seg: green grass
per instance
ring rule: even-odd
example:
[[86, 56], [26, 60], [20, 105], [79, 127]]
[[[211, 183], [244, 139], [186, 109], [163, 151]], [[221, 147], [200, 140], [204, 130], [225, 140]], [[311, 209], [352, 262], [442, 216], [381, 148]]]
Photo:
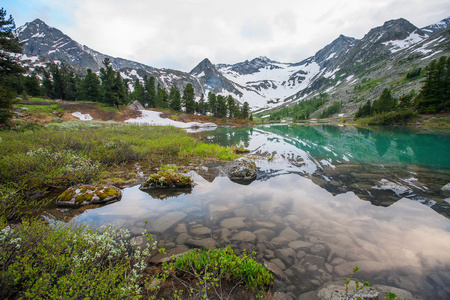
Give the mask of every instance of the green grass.
[[28, 109], [24, 111], [24, 113], [37, 114], [43, 114], [50, 115], [54, 111], [58, 112], [62, 112], [64, 110], [60, 106], [55, 104], [47, 105], [25, 105], [19, 104], [16, 106], [20, 108], [24, 107]]
[[6, 195], [11, 193], [12, 185], [17, 186], [17, 192], [30, 201], [51, 188], [65, 188], [75, 184], [96, 182], [105, 175], [107, 169], [110, 173], [117, 166], [133, 161], [144, 161], [147, 166], [176, 162], [186, 162], [195, 159], [233, 159], [237, 157], [231, 149], [215, 145], [204, 144], [180, 129], [172, 127], [155, 127], [131, 125], [113, 122], [66, 122], [38, 127], [31, 127], [25, 130], [0, 131], [0, 184], [0, 189], [4, 196], [0, 192], [0, 216], [16, 216], [22, 205], [19, 200], [19, 207], [12, 207]]

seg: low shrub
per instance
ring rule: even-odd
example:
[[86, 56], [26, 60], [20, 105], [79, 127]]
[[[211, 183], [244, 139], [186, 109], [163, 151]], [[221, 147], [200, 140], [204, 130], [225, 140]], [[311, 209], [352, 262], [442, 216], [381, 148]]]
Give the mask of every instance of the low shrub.
[[400, 110], [379, 114], [374, 116], [369, 120], [368, 124], [371, 125], [387, 125], [404, 124], [412, 122], [418, 115], [410, 109], [400, 109]]
[[127, 241], [129, 237], [129, 232], [121, 230], [117, 231], [109, 227], [98, 232], [84, 225], [48, 224], [42, 221], [33, 221], [24, 221], [18, 227], [1, 226], [0, 235], [0, 274], [0, 298], [5, 299], [123, 299], [136, 299], [141, 298], [145, 281], [144, 270], [147, 267], [151, 249], [157, 245], [148, 243], [143, 249]]

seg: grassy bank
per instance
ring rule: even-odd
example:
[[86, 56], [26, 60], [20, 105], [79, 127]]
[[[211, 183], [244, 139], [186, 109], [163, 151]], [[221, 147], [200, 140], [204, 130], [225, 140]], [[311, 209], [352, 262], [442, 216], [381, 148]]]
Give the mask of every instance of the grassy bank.
[[215, 145], [205, 144], [190, 136], [181, 129], [170, 127], [154, 127], [130, 125], [113, 122], [80, 122], [51, 123], [45, 126], [35, 125], [18, 127], [14, 130], [0, 131], [0, 215], [9, 220], [17, 220], [26, 211], [30, 208], [46, 204], [39, 200], [42, 194], [52, 189], [60, 189], [77, 184], [121, 179], [122, 173], [118, 171], [126, 164], [133, 162], [139, 162], [142, 167], [149, 170], [163, 163], [187, 163], [204, 159], [215, 159], [228, 160], [236, 158], [232, 150]]
[[[150, 264], [150, 257], [158, 253], [155, 241], [145, 231], [139, 247], [130, 236], [129, 232], [108, 227], [97, 231], [86, 225], [72, 225], [50, 222], [30, 217], [34, 208], [48, 204], [41, 196], [48, 190], [64, 188], [77, 184], [111, 180], [124, 165], [137, 162], [145, 168], [150, 169], [163, 163], [191, 163], [197, 160], [225, 160], [238, 158], [231, 149], [203, 143], [177, 128], [138, 126], [112, 122], [64, 122], [43, 126], [35, 124], [20, 126], [8, 131], [0, 131], [0, 254], [0, 297], [7, 299], [140, 299], [158, 299], [162, 297], [169, 299], [194, 299], [211, 295], [239, 293], [249, 295], [258, 295], [259, 299], [270, 297], [268, 290], [273, 286], [273, 277], [266, 269], [244, 253], [240, 258], [231, 249], [197, 252], [192, 252], [160, 267]], [[189, 268], [195, 264], [197, 277], [193, 278], [183, 268]], [[232, 264], [233, 269], [225, 269]], [[175, 286], [175, 282], [184, 284]]]

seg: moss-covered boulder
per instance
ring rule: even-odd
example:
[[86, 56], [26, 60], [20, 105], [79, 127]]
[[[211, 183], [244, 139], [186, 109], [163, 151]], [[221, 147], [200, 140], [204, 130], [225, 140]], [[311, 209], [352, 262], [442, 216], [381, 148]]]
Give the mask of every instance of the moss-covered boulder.
[[145, 190], [156, 188], [189, 188], [193, 186], [193, 181], [190, 176], [180, 173], [173, 169], [166, 169], [158, 172], [149, 176], [147, 180], [141, 184], [140, 189]]
[[250, 181], [255, 179], [257, 175], [257, 170], [256, 166], [254, 162], [247, 158], [244, 157], [228, 163], [222, 168], [224, 172], [232, 181]]
[[98, 204], [110, 202], [117, 201], [121, 199], [122, 194], [121, 190], [113, 186], [100, 184], [94, 184], [92, 185], [78, 185], [70, 188], [65, 191], [57, 197], [56, 204], [66, 206], [66, 205], [73, 206], [77, 206], [93, 204]]

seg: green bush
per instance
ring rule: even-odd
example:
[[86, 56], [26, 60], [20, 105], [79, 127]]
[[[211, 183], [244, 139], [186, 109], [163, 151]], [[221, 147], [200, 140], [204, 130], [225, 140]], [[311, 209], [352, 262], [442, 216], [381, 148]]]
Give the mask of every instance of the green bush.
[[411, 109], [400, 109], [400, 110], [379, 114], [374, 116], [369, 120], [368, 124], [371, 125], [387, 125], [404, 124], [412, 122], [417, 116], [416, 112], [415, 114]]
[[117, 231], [112, 228], [105, 228], [99, 232], [82, 225], [71, 226], [59, 223], [50, 225], [42, 221], [24, 221], [18, 227], [1, 226], [0, 239], [0, 299], [126, 299], [136, 299], [141, 297], [144, 280], [144, 270], [147, 266], [151, 247], [155, 248], [155, 243], [149, 244], [143, 249], [127, 241], [130, 234], [126, 231]]

